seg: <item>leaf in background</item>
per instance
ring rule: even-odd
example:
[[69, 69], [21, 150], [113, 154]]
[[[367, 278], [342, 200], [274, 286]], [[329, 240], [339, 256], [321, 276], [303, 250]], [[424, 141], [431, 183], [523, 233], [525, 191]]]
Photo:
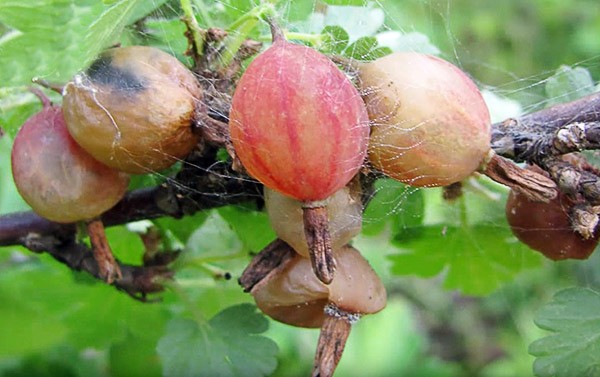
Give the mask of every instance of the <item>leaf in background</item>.
[[158, 342], [157, 349], [158, 353], [163, 363], [163, 375], [167, 377], [199, 376], [250, 377], [267, 376], [275, 370], [277, 362], [276, 358], [278, 350], [276, 345], [272, 340], [260, 335], [268, 329], [268, 320], [262, 315], [258, 313], [255, 306], [248, 304], [242, 304], [227, 308], [215, 316], [206, 324], [200, 324], [194, 321], [178, 318], [171, 320], [167, 326], [166, 335]]
[[174, 19], [150, 19], [145, 22], [145, 36], [149, 37], [146, 42], [150, 45], [161, 49], [177, 57], [181, 61], [188, 62], [192, 59], [188, 56], [183, 55], [188, 48], [188, 42], [184, 35], [186, 28], [185, 24], [178, 18]]
[[32, 77], [39, 76], [51, 81], [67, 81], [75, 72], [81, 68], [88, 57], [85, 53], [85, 48], [80, 48], [83, 44], [83, 37], [86, 33], [89, 26], [104, 9], [102, 3], [96, 0], [66, 1], [59, 2], [47, 0], [31, 0], [29, 1], [5, 1], [0, 6], [0, 21], [15, 29], [9, 34], [0, 39], [0, 82], [4, 86], [15, 85], [29, 85]]
[[386, 228], [386, 224], [391, 224], [394, 233], [401, 232], [406, 229], [412, 229], [420, 226], [423, 222], [425, 207], [423, 192], [420, 190], [412, 188], [392, 179], [380, 179], [374, 184], [375, 195], [368, 204], [363, 216], [363, 228], [362, 232], [367, 235], [375, 235], [381, 232]]
[[202, 226], [209, 215], [210, 211], [201, 211], [191, 216], [186, 216], [180, 219], [165, 217], [154, 220], [152, 221], [161, 229], [170, 231], [182, 244], [186, 244], [191, 235]]
[[323, 2], [329, 5], [342, 6], [351, 6], [349, 5], [358, 6], [365, 6], [370, 1], [364, 0], [323, 0]]
[[482, 89], [481, 93], [489, 110], [492, 123], [499, 122], [511, 117], [515, 118], [523, 113], [522, 105], [517, 101], [500, 95], [487, 89]]
[[573, 68], [569, 66], [561, 66], [554, 75], [548, 78], [545, 86], [546, 94], [549, 100], [548, 105], [551, 105], [571, 101], [593, 93], [595, 92], [594, 82], [590, 73], [587, 69], [580, 67]]
[[410, 51], [428, 54], [437, 55], [441, 52], [434, 44], [432, 44], [427, 35], [417, 32], [402, 33], [402, 32], [395, 30], [380, 32], [376, 36], [379, 45], [383, 47], [387, 47], [393, 51]]
[[246, 208], [242, 206], [229, 206], [218, 209], [219, 214], [227, 221], [239, 238], [250, 251], [258, 252], [277, 237], [270, 224], [268, 216], [265, 212], [260, 212], [255, 209], [250, 208]]
[[0, 125], [5, 132], [14, 138], [20, 127], [29, 117], [42, 108], [41, 101], [23, 86], [9, 87], [0, 88]]
[[549, 377], [594, 376], [600, 375], [600, 294], [592, 290], [578, 287], [563, 290], [555, 294], [552, 301], [544, 306], [536, 315], [535, 322], [538, 327], [555, 333], [537, 340], [530, 345], [529, 353], [536, 357], [533, 368], [537, 377]]
[[524, 269], [538, 266], [541, 259], [539, 255], [520, 243], [512, 242], [514, 238], [507, 227], [479, 225], [466, 228], [437, 225], [423, 228], [419, 238], [406, 240], [396, 241], [396, 246], [408, 252], [389, 256], [392, 263], [391, 272], [398, 275], [416, 275], [424, 277], [433, 277], [446, 269], [445, 283], [444, 287], [448, 289], [458, 289], [468, 295], [484, 295], [492, 292]]
[[341, 54], [348, 45], [349, 41], [349, 35], [342, 27], [330, 25], [325, 27], [321, 32], [321, 35], [323, 35], [323, 45], [319, 46], [321, 50], [330, 53], [334, 53]]
[[198, 256], [202, 257], [211, 256], [221, 256], [229, 254], [234, 254], [238, 252], [242, 249], [242, 244], [239, 238], [228, 222], [219, 214], [218, 210], [211, 211], [201, 227], [196, 230], [188, 239], [186, 246], [186, 252], [181, 256], [184, 258], [193, 258]]
[[324, 26], [331, 25], [337, 25], [342, 27], [348, 34], [351, 42], [355, 41], [362, 37], [374, 35], [384, 24], [385, 16], [384, 11], [380, 8], [370, 4], [369, 6], [328, 6], [325, 15]]
[[113, 344], [109, 350], [110, 372], [110, 377], [128, 377], [133, 376], [156, 377], [161, 377], [161, 364], [156, 349], [156, 343], [130, 334], [126, 339], [121, 342]]
[[127, 229], [126, 226], [114, 226], [106, 229], [106, 235], [113, 253], [117, 259], [123, 263], [137, 265], [141, 265], [144, 251], [144, 246], [139, 235]]
[[388, 47], [381, 47], [379, 46], [376, 38], [371, 36], [362, 37], [357, 40], [345, 49], [344, 54], [352, 58], [365, 61], [377, 59], [378, 58], [389, 54], [393, 51]]
[[0, 214], [28, 210], [29, 206], [24, 201], [18, 193], [11, 172], [11, 152], [12, 140], [8, 135], [0, 138]]
[[84, 43], [86, 47], [88, 57], [94, 57], [102, 50], [110, 45], [118, 42], [118, 38], [134, 13], [141, 0], [120, 0], [102, 13], [90, 26], [85, 36]]

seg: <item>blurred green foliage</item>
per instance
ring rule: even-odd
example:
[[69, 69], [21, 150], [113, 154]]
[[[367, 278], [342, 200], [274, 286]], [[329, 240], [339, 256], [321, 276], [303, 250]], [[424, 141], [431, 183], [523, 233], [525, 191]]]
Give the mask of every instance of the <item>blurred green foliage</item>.
[[[250, 256], [274, 238], [265, 214], [253, 207], [235, 206], [198, 214], [181, 220], [163, 219], [153, 222], [172, 245], [186, 250], [177, 267], [177, 287], [164, 294], [160, 303], [144, 304], [65, 267], [45, 255], [37, 255], [18, 247], [0, 247], [0, 376], [130, 376], [187, 375], [217, 358], [216, 369], [204, 368], [205, 373], [244, 376], [235, 363], [248, 364], [256, 376], [273, 371], [276, 351], [267, 337], [275, 340], [279, 348], [276, 376], [308, 376], [318, 333], [272, 322], [268, 331], [265, 320], [246, 304], [252, 300], [235, 283]], [[460, 376], [503, 377], [532, 375], [533, 357], [528, 354], [528, 345], [546, 333], [534, 326], [535, 313], [559, 289], [578, 284], [597, 289], [600, 285], [599, 255], [587, 261], [550, 263], [514, 241], [502, 216], [506, 189], [482, 180], [468, 183], [465, 198], [451, 204], [441, 200], [441, 190], [415, 190], [385, 179], [376, 184], [377, 193], [366, 212], [363, 233], [355, 242], [388, 287], [389, 307], [380, 314], [364, 318], [354, 329], [336, 376]], [[414, 49], [438, 54], [456, 63], [493, 92], [517, 99], [528, 110], [591, 93], [600, 75], [600, 2], [594, 0], [481, 1], [477, 0], [383, 0], [368, 2], [357, 0], [282, 0], [275, 2], [284, 26], [295, 32], [314, 33], [320, 49], [368, 60], [392, 49]], [[166, 50], [185, 60], [186, 43], [178, 1], [149, 0], [92, 1], [86, 0], [38, 0], [25, 2], [0, 0], [0, 126], [8, 133], [0, 139], [0, 214], [27, 209], [12, 184], [9, 159], [11, 140], [23, 121], [40, 107], [25, 87], [35, 75], [54, 80], [67, 80], [100, 50], [117, 42], [150, 44]], [[193, 0], [200, 26], [226, 27], [258, 4], [256, 0]], [[132, 227], [121, 226], [107, 231], [118, 257], [129, 263], [140, 263], [143, 246]], [[570, 309], [558, 295], [537, 321], [556, 332], [570, 330], [559, 317], [556, 326], [547, 326], [546, 315], [554, 306], [568, 314]], [[544, 337], [531, 351], [544, 356], [553, 345]], [[516, 108], [499, 98], [492, 112]], [[259, 39], [269, 30], [262, 24], [249, 35]], [[268, 349], [256, 355], [242, 354], [245, 348]], [[234, 369], [220, 364], [224, 355], [234, 361]], [[375, 34], [393, 31], [384, 41]], [[222, 279], [223, 272], [232, 272], [233, 280]], [[145, 177], [139, 183], [155, 182], [154, 177]], [[562, 357], [551, 353], [545, 361]], [[584, 302], [589, 292], [578, 292]]]

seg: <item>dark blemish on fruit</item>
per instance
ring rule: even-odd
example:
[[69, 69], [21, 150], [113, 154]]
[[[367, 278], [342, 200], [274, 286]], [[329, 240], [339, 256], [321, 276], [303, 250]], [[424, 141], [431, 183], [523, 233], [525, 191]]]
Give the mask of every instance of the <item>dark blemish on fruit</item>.
[[133, 91], [138, 92], [145, 89], [145, 85], [136, 75], [129, 71], [115, 67], [112, 63], [112, 57], [107, 54], [104, 54], [94, 61], [87, 70], [86, 73], [92, 82], [110, 86], [117, 90], [130, 92]]

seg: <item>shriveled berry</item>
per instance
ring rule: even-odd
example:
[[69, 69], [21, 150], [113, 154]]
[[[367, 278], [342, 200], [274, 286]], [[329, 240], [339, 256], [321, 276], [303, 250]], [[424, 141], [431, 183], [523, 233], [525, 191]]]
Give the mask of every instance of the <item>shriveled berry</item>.
[[553, 260], [574, 259], [587, 259], [595, 249], [600, 238], [597, 231], [591, 239], [585, 239], [572, 228], [570, 217], [570, 210], [574, 204], [572, 200], [560, 193], [557, 198], [547, 203], [530, 201], [526, 196], [511, 190], [506, 205], [506, 217], [513, 233], [518, 239], [534, 250], [540, 252], [548, 258]]
[[316, 278], [312, 272], [310, 263], [307, 259], [297, 255], [281, 269], [275, 270], [265, 280], [254, 287], [252, 293], [259, 308], [273, 318], [279, 321], [301, 327], [320, 327], [324, 318], [323, 308], [328, 303], [334, 304], [339, 308], [349, 313], [364, 314], [376, 313], [385, 307], [387, 298], [385, 288], [379, 278], [361, 254], [355, 249], [349, 246], [345, 246], [335, 252], [338, 265], [338, 270], [335, 277], [330, 285], [325, 285]]
[[35, 212], [48, 219], [58, 222], [66, 223], [94, 218], [114, 206], [123, 196], [128, 186], [129, 176], [107, 166], [96, 160], [77, 144], [70, 135], [65, 125], [62, 108], [49, 105], [26, 121], [19, 131], [14, 141], [11, 157], [13, 177], [18, 191]]
[[133, 46], [110, 49], [101, 54], [85, 71], [78, 74], [65, 86], [63, 106], [68, 129], [75, 140], [94, 157], [109, 166], [129, 173], [138, 174], [162, 170], [188, 155], [197, 143], [199, 138], [192, 132], [192, 124], [200, 108], [202, 92], [195, 75], [174, 57], [156, 48], [144, 46]]

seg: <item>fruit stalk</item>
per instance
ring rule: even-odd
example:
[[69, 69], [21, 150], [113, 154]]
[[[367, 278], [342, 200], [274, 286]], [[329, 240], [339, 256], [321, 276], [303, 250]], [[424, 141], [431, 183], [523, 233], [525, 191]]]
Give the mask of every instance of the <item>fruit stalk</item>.
[[103, 223], [99, 218], [96, 218], [86, 222], [86, 225], [91, 244], [94, 257], [98, 265], [100, 277], [105, 280], [108, 284], [112, 284], [116, 280], [120, 280], [123, 276], [119, 266], [114, 257], [106, 236]]

